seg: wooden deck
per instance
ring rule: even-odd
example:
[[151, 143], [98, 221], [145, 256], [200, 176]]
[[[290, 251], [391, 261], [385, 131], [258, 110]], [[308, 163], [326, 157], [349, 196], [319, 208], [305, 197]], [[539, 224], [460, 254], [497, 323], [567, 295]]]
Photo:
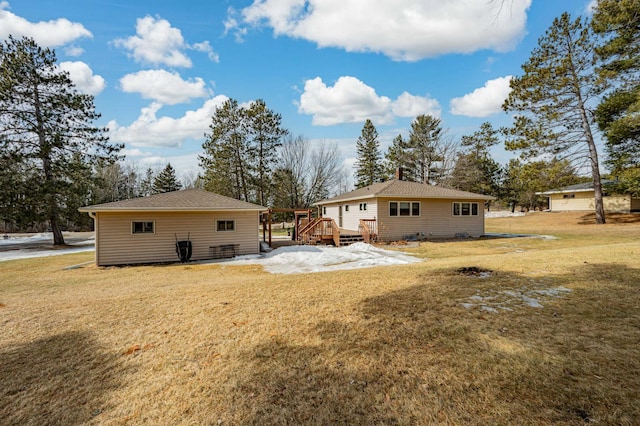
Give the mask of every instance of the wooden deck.
[[338, 247], [349, 245], [358, 242], [364, 242], [368, 243], [375, 240], [377, 236], [372, 232], [372, 228], [375, 227], [375, 220], [360, 220], [360, 230], [351, 230], [338, 227], [334, 219], [328, 218], [316, 218], [307, 223], [301, 229], [298, 240], [301, 244], [332, 244]]

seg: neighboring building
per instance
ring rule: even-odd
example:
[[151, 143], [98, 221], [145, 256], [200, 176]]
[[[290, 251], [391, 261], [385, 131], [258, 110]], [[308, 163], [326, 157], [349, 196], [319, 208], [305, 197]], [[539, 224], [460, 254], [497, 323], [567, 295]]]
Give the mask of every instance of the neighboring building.
[[234, 199], [199, 189], [189, 189], [115, 202], [83, 207], [78, 210], [88, 213], [95, 221], [96, 264], [101, 266], [179, 261], [176, 251], [176, 240], [190, 240], [192, 245], [192, 260], [201, 260], [230, 255], [258, 254], [260, 250], [258, 230], [260, 213], [265, 207]]
[[425, 184], [394, 179], [364, 187], [342, 195], [316, 203], [323, 217], [334, 219], [340, 229], [358, 232], [361, 220], [373, 221], [378, 240], [389, 241], [405, 239], [411, 236], [444, 238], [459, 235], [479, 236], [485, 233], [484, 216], [484, 201], [493, 200], [494, 197]]
[[[549, 211], [595, 211], [595, 196], [592, 182], [590, 182], [537, 193], [535, 194], [549, 197]], [[602, 184], [604, 193], [603, 202], [605, 211], [614, 212], [635, 212], [640, 211], [640, 199], [632, 197], [628, 195], [609, 195], [605, 189], [615, 182], [613, 181], [602, 180]]]

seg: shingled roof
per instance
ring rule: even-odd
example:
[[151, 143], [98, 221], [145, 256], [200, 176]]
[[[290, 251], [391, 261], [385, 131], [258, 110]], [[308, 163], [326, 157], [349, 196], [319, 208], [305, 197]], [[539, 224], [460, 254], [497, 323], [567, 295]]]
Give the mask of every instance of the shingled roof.
[[80, 208], [79, 211], [83, 212], [134, 211], [228, 211], [232, 210], [251, 211], [256, 211], [267, 210], [267, 208], [262, 206], [235, 199], [200, 189], [189, 189], [185, 190], [163, 193], [149, 196], [114, 202], [88, 206]]
[[[563, 193], [580, 192], [587, 192], [594, 191], [593, 181], [589, 181], [589, 182], [578, 184], [568, 186], [560, 188], [548, 190], [543, 192], [536, 192], [536, 195], [547, 195]], [[610, 186], [617, 182], [613, 180], [602, 179], [601, 184], [603, 187]]]
[[490, 196], [457, 190], [445, 187], [394, 179], [371, 185], [328, 199], [317, 202], [316, 205], [330, 204], [335, 202], [355, 200], [383, 197], [388, 198], [419, 198], [442, 199], [473, 199], [492, 200], [496, 198]]

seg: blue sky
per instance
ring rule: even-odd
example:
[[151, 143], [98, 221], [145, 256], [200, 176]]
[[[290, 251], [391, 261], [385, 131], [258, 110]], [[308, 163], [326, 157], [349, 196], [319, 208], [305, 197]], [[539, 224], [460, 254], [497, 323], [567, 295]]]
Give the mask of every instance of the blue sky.
[[[515, 76], [555, 17], [566, 11], [575, 17], [588, 13], [589, 0], [222, 0], [214, 1], [136, 0], [0, 0], [0, 39], [6, 39], [9, 34], [34, 37], [39, 44], [55, 48], [60, 67], [68, 71], [79, 90], [95, 95], [96, 110], [103, 115], [98, 124], [108, 127], [111, 141], [125, 144], [127, 160], [141, 166], [163, 167], [169, 161], [181, 176], [199, 171], [197, 159], [214, 110], [229, 97], [244, 103], [263, 98], [269, 107], [282, 115], [284, 127], [311, 140], [338, 144], [350, 174], [355, 155], [355, 143], [365, 120], [371, 118], [379, 133], [383, 152], [398, 133], [407, 134], [412, 120], [419, 114], [430, 114], [440, 118], [450, 138], [472, 133], [486, 120], [498, 127], [510, 124], [510, 118], [499, 109], [508, 92], [509, 77]], [[494, 155], [502, 164], [515, 155], [496, 148]]]

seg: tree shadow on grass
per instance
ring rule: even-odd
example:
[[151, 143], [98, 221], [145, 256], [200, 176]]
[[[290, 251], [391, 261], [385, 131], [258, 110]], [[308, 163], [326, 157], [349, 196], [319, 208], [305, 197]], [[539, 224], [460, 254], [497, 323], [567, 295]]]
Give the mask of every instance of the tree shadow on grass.
[[108, 353], [100, 346], [89, 332], [67, 332], [17, 346], [8, 346], [0, 348], [0, 417], [0, 423], [7, 425], [35, 425], [58, 424], [70, 425], [83, 424], [100, 415], [105, 409], [105, 400], [108, 393], [119, 386], [123, 373], [117, 363], [117, 355]]
[[[573, 273], [559, 277], [549, 277], [541, 284], [532, 283], [530, 276], [499, 273], [491, 280], [457, 276], [454, 271], [442, 272], [435, 285], [432, 274], [423, 276], [416, 285], [361, 301], [353, 318], [341, 321], [319, 321], [303, 332], [319, 339], [319, 344], [296, 345], [276, 337], [248, 349], [242, 356], [247, 367], [234, 384], [232, 424], [419, 424], [442, 423], [472, 424], [555, 423], [578, 424], [591, 421], [624, 424], [639, 416], [637, 379], [628, 379], [627, 374], [640, 375], [640, 359], [633, 356], [640, 331], [631, 324], [622, 331], [605, 322], [621, 315], [614, 301], [627, 298], [623, 310], [640, 303], [640, 296], [623, 281], [635, 277], [640, 283], [640, 271], [613, 265], [585, 265]], [[560, 286], [576, 280], [576, 274], [581, 282], [597, 279], [609, 289], [605, 298], [601, 288], [581, 288], [562, 298], [550, 299], [544, 308], [534, 308], [523, 304], [497, 314], [463, 308], [460, 303], [468, 297], [492, 289]], [[601, 299], [598, 315], [589, 317], [588, 301]]]
[[[605, 214], [605, 219], [607, 224], [640, 224], [640, 213], [616, 213], [610, 212]], [[581, 225], [591, 225], [596, 224], [596, 220], [595, 213], [589, 213], [580, 217], [578, 224]]]

